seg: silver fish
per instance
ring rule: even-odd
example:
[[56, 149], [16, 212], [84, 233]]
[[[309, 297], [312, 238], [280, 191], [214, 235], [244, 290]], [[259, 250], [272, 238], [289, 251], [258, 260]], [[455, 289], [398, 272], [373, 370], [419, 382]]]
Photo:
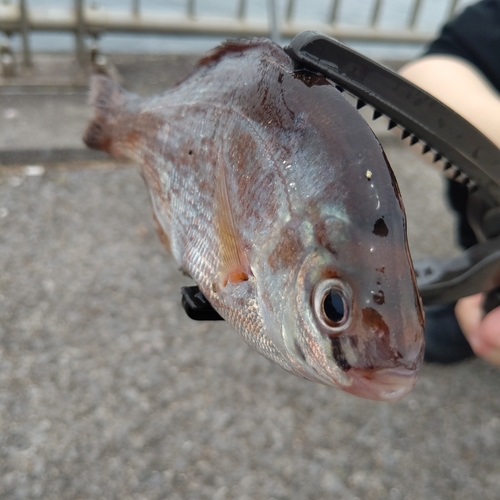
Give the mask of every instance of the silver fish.
[[324, 77], [294, 69], [294, 64], [280, 47], [265, 39], [226, 42], [203, 58], [190, 76], [161, 95], [145, 99], [127, 92], [105, 76], [94, 77], [90, 97], [96, 111], [83, 139], [88, 146], [106, 151], [114, 157], [128, 157], [139, 163], [148, 186], [160, 237], [182, 269], [191, 276], [216, 310], [241, 334], [247, 343], [291, 373], [366, 398], [391, 401], [399, 399], [413, 387], [423, 356], [423, 313], [407, 244], [404, 211], [396, 181], [378, 140], [351, 104]]

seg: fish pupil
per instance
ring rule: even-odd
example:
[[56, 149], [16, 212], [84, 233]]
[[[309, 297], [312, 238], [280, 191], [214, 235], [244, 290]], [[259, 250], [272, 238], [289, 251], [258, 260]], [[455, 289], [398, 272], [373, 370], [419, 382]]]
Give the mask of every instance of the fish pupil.
[[334, 323], [340, 323], [344, 319], [345, 315], [345, 307], [344, 300], [342, 296], [338, 291], [332, 290], [325, 296], [323, 304], [324, 313], [329, 320]]

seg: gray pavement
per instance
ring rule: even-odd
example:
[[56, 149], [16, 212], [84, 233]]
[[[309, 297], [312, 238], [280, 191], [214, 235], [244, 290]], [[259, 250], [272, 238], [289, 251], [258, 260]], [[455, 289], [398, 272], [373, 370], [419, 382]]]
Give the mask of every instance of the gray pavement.
[[[341, 500], [500, 499], [500, 407], [498, 370], [477, 359], [449, 367], [425, 365], [416, 389], [398, 404], [369, 402], [291, 376], [253, 351], [224, 323], [194, 323], [185, 316], [179, 302], [179, 287], [187, 282], [158, 242], [153, 226], [147, 193], [136, 167], [113, 162], [85, 151], [79, 140], [89, 113], [83, 88], [46, 88], [0, 91], [0, 264], [0, 499], [331, 499]], [[408, 212], [411, 250], [414, 256], [455, 254], [451, 219], [443, 204], [441, 176], [375, 123], [399, 181]], [[114, 60], [128, 87], [141, 93], [157, 92], [183, 75], [193, 58], [121, 57]]]

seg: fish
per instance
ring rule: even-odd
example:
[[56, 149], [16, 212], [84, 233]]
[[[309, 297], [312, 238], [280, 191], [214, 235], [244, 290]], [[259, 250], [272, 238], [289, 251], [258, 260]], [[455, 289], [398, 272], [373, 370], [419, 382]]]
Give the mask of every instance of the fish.
[[150, 194], [153, 215], [161, 240], [182, 271], [193, 279], [212, 306], [254, 349], [292, 374], [365, 398], [384, 401], [396, 401], [413, 389], [422, 360], [424, 318], [407, 240], [405, 211], [397, 183], [380, 143], [365, 120], [339, 90], [323, 76], [298, 69], [283, 49], [265, 38], [226, 41], [202, 57], [190, 75], [158, 96], [142, 97], [127, 91], [105, 75], [93, 77], [89, 98], [95, 112], [84, 134], [84, 143], [117, 158], [128, 158], [139, 164]]

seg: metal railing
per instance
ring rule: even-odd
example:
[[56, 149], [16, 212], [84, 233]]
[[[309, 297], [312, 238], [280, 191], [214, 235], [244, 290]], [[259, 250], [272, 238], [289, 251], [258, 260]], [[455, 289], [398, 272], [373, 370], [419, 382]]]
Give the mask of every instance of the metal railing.
[[[74, 32], [77, 59], [83, 64], [86, 57], [86, 37], [97, 38], [105, 33], [150, 33], [170, 35], [177, 34], [194, 36], [201, 35], [212, 35], [228, 37], [269, 36], [276, 40], [282, 37], [292, 37], [299, 32], [308, 29], [314, 29], [345, 41], [363, 41], [424, 43], [434, 35], [434, 31], [419, 29], [416, 24], [426, 0], [408, 0], [409, 12], [406, 23], [395, 30], [379, 26], [380, 17], [385, 0], [365, 0], [366, 8], [372, 11], [367, 25], [347, 25], [339, 18], [343, 0], [330, 0], [326, 17], [316, 21], [300, 20], [296, 14], [299, 4], [306, 2], [314, 4], [314, 0], [267, 0], [267, 14], [260, 18], [248, 17], [249, 0], [235, 0], [233, 10], [226, 16], [215, 16], [201, 15], [198, 11], [199, 6], [207, 2], [203, 0], [185, 0], [183, 13], [157, 10], [153, 12], [143, 10], [141, 0], [130, 0], [128, 8], [101, 8], [96, 1], [74, 0], [71, 8], [45, 8], [28, 6], [27, 0], [1, 0], [0, 5], [0, 30], [8, 37], [14, 34], [21, 36], [24, 65], [31, 65], [32, 52], [29, 34], [36, 31]], [[442, 21], [452, 16], [459, 5], [459, 0], [442, 0], [447, 6]]]

